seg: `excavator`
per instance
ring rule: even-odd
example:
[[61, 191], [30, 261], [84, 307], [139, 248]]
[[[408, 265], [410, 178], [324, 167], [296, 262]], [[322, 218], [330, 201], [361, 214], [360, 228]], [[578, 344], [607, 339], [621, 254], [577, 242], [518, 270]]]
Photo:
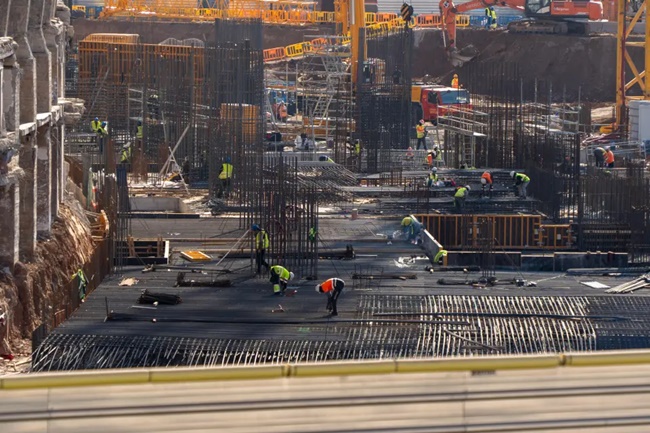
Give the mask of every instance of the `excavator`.
[[441, 0], [439, 4], [443, 31], [444, 44], [452, 65], [458, 67], [475, 57], [479, 52], [471, 45], [458, 50], [456, 46], [456, 15], [473, 10], [492, 6], [507, 7], [524, 12], [525, 19], [514, 21], [508, 24], [508, 31], [512, 33], [586, 34], [586, 22], [600, 20], [603, 16], [603, 6], [601, 1], [593, 0], [569, 0], [565, 1], [553, 0], [473, 0], [456, 6], [452, 0]]

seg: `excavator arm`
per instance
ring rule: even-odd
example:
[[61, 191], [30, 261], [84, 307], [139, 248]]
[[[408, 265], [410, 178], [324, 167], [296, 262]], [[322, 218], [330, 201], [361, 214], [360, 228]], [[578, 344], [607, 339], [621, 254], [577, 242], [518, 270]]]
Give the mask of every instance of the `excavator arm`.
[[452, 0], [441, 0], [439, 6], [442, 24], [443, 36], [444, 45], [451, 62], [454, 66], [460, 66], [465, 62], [470, 60], [476, 55], [476, 51], [473, 46], [469, 46], [460, 51], [457, 50], [456, 43], [456, 16], [461, 13], [492, 6], [508, 7], [522, 11], [524, 10], [525, 0], [473, 0], [456, 6]]

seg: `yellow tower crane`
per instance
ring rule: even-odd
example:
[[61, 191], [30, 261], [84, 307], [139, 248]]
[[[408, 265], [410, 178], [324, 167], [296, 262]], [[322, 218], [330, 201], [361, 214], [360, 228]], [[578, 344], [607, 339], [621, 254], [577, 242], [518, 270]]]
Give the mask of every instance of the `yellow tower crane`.
[[363, 0], [335, 0], [335, 17], [337, 24], [337, 33], [343, 35], [349, 35], [351, 39], [351, 78], [354, 85], [356, 85], [359, 71], [362, 69], [367, 57], [366, 33], [365, 4]]

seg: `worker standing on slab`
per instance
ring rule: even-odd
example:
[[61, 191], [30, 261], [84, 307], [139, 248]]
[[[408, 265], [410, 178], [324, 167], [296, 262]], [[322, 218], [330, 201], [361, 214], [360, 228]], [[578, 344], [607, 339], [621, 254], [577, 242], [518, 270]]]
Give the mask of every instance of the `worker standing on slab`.
[[423, 150], [427, 150], [426, 142], [425, 138], [427, 133], [424, 120], [420, 120], [416, 127], [416, 133], [417, 141], [416, 150], [420, 150], [420, 144], [425, 149]]
[[270, 281], [273, 285], [273, 289], [274, 295], [283, 296], [286, 290], [288, 281], [290, 281], [294, 278], [294, 274], [283, 267], [278, 265], [274, 265], [276, 266], [271, 266], [270, 271], [271, 276]]
[[338, 316], [337, 307], [337, 301], [340, 295], [343, 290], [345, 285], [344, 281], [338, 278], [331, 278], [320, 284], [316, 285], [316, 293], [323, 293], [327, 294], [328, 298], [326, 310], [330, 311], [331, 316]]
[[596, 147], [593, 152], [593, 153], [595, 160], [595, 166], [599, 168], [603, 168], [605, 164], [605, 159], [606, 153], [607, 153], [605, 149], [601, 147]]
[[611, 145], [610, 147], [605, 148], [606, 152], [605, 156], [604, 163], [607, 168], [614, 168], [615, 157], [614, 156]]
[[220, 189], [217, 195], [218, 198], [227, 198], [229, 195], [233, 171], [233, 167], [230, 157], [226, 157], [219, 173], [218, 177], [220, 181]]
[[490, 20], [489, 18], [490, 25], [489, 29], [496, 29], [497, 27], [497, 17], [496, 12], [493, 6], [491, 6], [489, 7], [490, 13]]
[[457, 188], [454, 196], [454, 206], [457, 212], [462, 214], [463, 212], [465, 202], [468, 194], [471, 189], [469, 185], [465, 185], [467, 186], [462, 186]]
[[485, 196], [485, 192], [486, 188], [488, 188], [489, 194], [489, 198], [492, 198], [493, 188], [493, 181], [491, 173], [489, 171], [485, 171], [482, 175], [481, 177], [481, 181], [482, 187], [481, 197]]
[[120, 161], [121, 164], [128, 164], [131, 162], [132, 154], [132, 146], [130, 142], [124, 144], [121, 154]]
[[520, 198], [527, 199], [527, 187], [530, 182], [530, 178], [526, 174], [522, 173], [518, 173], [514, 171], [510, 171], [510, 175], [515, 182], [514, 186], [518, 188], [518, 194]]
[[454, 74], [451, 83], [451, 87], [454, 88], [458, 89], [459, 87], [459, 81], [458, 74]]
[[257, 273], [260, 274], [262, 266], [264, 266], [268, 272], [269, 266], [265, 259], [265, 254], [270, 245], [270, 240], [267, 232], [258, 225], [253, 223], [252, 228], [255, 238], [256, 259], [257, 269]]

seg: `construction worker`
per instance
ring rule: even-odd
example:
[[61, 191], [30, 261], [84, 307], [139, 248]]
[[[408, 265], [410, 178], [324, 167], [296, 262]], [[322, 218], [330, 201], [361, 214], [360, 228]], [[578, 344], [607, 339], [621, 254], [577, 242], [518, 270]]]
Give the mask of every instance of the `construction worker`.
[[451, 87], [454, 88], [459, 88], [459, 83], [458, 74], [454, 74], [451, 83]]
[[427, 180], [427, 186], [430, 188], [436, 186], [437, 186], [438, 178], [437, 171], [437, 167], [432, 167], [428, 175]]
[[409, 217], [404, 217], [401, 223], [403, 233], [407, 236], [407, 241], [414, 242], [420, 233], [421, 229], [421, 225], [415, 218]]
[[447, 250], [443, 249], [440, 249], [437, 253], [434, 258], [434, 264], [443, 265], [444, 263], [444, 258], [447, 257], [448, 253]]
[[485, 29], [489, 29], [488, 30], [491, 28], [492, 18], [492, 14], [489, 6], [486, 6], [484, 10], [485, 14]]
[[606, 152], [604, 162], [606, 167], [609, 168], [614, 168], [615, 157], [614, 156], [611, 145], [610, 147], [605, 148]]
[[400, 84], [401, 82], [401, 71], [397, 68], [399, 67], [395, 66], [394, 69], [392, 76], [393, 85], [394, 84]]
[[468, 194], [471, 189], [469, 185], [465, 185], [457, 188], [454, 197], [454, 207], [458, 213], [463, 213], [464, 205]]
[[410, 145], [407, 149], [406, 154], [406, 160], [413, 160], [414, 156], [414, 154], [413, 150], [411, 146]]
[[427, 131], [426, 132], [425, 124], [424, 120], [420, 120], [418, 124], [416, 126], [416, 131], [417, 143], [416, 150], [419, 150], [421, 145], [423, 146], [424, 150], [427, 150], [426, 142], [425, 139]]
[[482, 175], [481, 177], [481, 181], [482, 187], [481, 197], [485, 196], [485, 194], [486, 186], [489, 190], [489, 198], [492, 198], [493, 188], [493, 179], [491, 174], [489, 171], [485, 171]]
[[103, 138], [104, 137], [107, 135], [108, 135], [107, 128], [107, 123], [106, 121], [102, 121], [96, 131], [97, 135]]
[[427, 165], [429, 169], [433, 167], [434, 156], [433, 151], [429, 151], [427, 154], [426, 159], [425, 157], [426, 165]]
[[120, 163], [123, 164], [128, 164], [131, 162], [132, 152], [132, 146], [130, 142], [128, 142], [123, 146], [120, 159]]
[[285, 103], [284, 102], [280, 102], [278, 109], [278, 117], [281, 122], [286, 123], [288, 115], [287, 114], [287, 108]]
[[278, 265], [274, 265], [276, 266], [271, 266], [270, 271], [271, 276], [269, 281], [273, 284], [273, 289], [274, 295], [283, 296], [286, 289], [288, 281], [290, 281], [294, 278], [294, 274], [283, 267]]
[[143, 128], [142, 121], [138, 121], [137, 123], [136, 130], [136, 140], [141, 141], [143, 137]]
[[328, 297], [327, 306], [327, 310], [330, 311], [331, 316], [338, 316], [337, 307], [337, 301], [340, 295], [344, 288], [345, 283], [342, 279], [336, 278], [331, 278], [320, 284], [316, 285], [316, 293], [326, 293]]
[[329, 157], [330, 156], [324, 155], [320, 155], [319, 157], [319, 161], [322, 162], [334, 163], [336, 162]]
[[527, 187], [530, 182], [530, 178], [526, 174], [522, 173], [518, 173], [514, 171], [510, 171], [510, 175], [515, 182], [515, 185], [518, 189], [518, 193], [519, 197], [524, 199], [527, 198]]
[[253, 224], [252, 228], [255, 238], [256, 259], [257, 269], [257, 273], [260, 275], [262, 266], [264, 266], [268, 272], [269, 266], [265, 259], [265, 251], [269, 248], [270, 244], [268, 233], [257, 224]]
[[361, 154], [361, 144], [359, 139], [358, 138], [355, 142], [354, 147], [354, 153], [357, 159], [358, 158], [359, 158]]
[[596, 167], [600, 168], [604, 167], [605, 163], [605, 157], [606, 153], [607, 153], [605, 149], [601, 147], [596, 147], [593, 152]]
[[219, 198], [228, 196], [231, 184], [231, 180], [233, 172], [233, 167], [230, 157], [226, 157], [219, 173], [218, 177], [220, 181], [220, 190], [217, 195]]
[[101, 125], [101, 123], [98, 117], [95, 117], [93, 121], [91, 121], [91, 126], [92, 132], [98, 133], [97, 132], [97, 131]]
[[497, 27], [497, 17], [496, 12], [493, 6], [491, 6], [489, 7], [490, 13], [490, 29], [496, 29]]

